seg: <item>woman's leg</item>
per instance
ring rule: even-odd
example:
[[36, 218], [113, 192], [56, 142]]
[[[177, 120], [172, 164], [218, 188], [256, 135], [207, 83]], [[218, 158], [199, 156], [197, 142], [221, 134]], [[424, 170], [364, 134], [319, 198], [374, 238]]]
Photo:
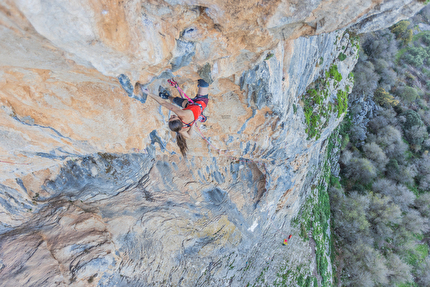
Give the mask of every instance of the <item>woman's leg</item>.
[[209, 85], [207, 82], [202, 79], [199, 79], [198, 82], [198, 91], [197, 95], [208, 95]]
[[173, 103], [179, 106], [180, 107], [185, 108], [187, 105], [187, 100], [179, 97], [175, 97], [169, 96], [169, 98], [168, 99]]

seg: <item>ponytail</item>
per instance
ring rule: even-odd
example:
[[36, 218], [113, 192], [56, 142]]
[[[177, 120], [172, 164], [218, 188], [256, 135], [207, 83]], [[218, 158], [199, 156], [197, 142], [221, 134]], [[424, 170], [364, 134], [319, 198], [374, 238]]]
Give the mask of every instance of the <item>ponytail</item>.
[[183, 135], [178, 132], [182, 130], [183, 124], [180, 120], [175, 120], [173, 121], [169, 121], [169, 127], [172, 131], [176, 132], [176, 139], [178, 147], [180, 148], [181, 154], [185, 157], [188, 149], [185, 137], [183, 137]]

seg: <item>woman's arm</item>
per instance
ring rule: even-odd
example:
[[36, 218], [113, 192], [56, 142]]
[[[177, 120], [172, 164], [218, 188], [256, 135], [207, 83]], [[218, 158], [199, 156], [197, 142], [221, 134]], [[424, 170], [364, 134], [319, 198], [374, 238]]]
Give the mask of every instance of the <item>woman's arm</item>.
[[159, 97], [148, 92], [148, 95], [156, 101], [162, 106], [170, 110], [179, 116], [184, 116], [184, 111], [180, 108], [170, 103]]

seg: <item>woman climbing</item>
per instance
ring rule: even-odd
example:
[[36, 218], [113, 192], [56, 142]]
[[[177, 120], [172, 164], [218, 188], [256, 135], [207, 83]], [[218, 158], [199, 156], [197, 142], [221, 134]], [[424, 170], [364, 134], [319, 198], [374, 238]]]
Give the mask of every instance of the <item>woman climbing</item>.
[[[151, 94], [146, 89], [141, 91], [147, 94], [162, 106], [170, 110], [174, 113], [168, 121], [169, 127], [172, 131], [176, 132], [176, 140], [182, 154], [185, 158], [188, 149], [186, 141], [186, 138], [191, 138], [194, 124], [202, 114], [208, 103], [208, 96], [209, 84], [202, 79], [198, 79], [198, 91], [197, 96], [190, 101], [181, 97], [174, 97], [170, 96], [165, 92], [160, 92], [158, 96]], [[177, 106], [173, 105], [172, 103], [176, 104]], [[138, 82], [136, 85], [140, 85]], [[168, 99], [170, 103], [166, 101]]]

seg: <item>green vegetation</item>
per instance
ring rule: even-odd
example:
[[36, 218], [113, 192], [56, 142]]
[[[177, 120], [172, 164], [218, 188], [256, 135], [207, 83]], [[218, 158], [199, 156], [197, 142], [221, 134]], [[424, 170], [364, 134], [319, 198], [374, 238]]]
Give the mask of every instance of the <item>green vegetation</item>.
[[[313, 83], [302, 97], [302, 103], [305, 117], [306, 131], [308, 135], [308, 140], [313, 138], [318, 139], [320, 138], [322, 130], [326, 127], [333, 112], [337, 112], [337, 117], [339, 118], [347, 112], [348, 104], [348, 96], [354, 83], [354, 74], [351, 72], [345, 80], [335, 64], [333, 64], [323, 73], [324, 77], [319, 78]], [[351, 46], [355, 48], [358, 56], [359, 40], [358, 36], [345, 32], [342, 37], [348, 36]], [[347, 57], [345, 53], [346, 46], [342, 46], [342, 51], [337, 58], [341, 61], [344, 61]], [[342, 81], [345, 86], [345, 90], [338, 89], [341, 85]], [[322, 64], [323, 60], [321, 56], [319, 64]], [[336, 39], [335, 46], [339, 39], [340, 35]]]
[[[332, 286], [332, 270], [328, 269], [330, 259], [333, 251], [329, 228], [330, 216], [330, 205], [329, 196], [327, 190], [331, 177], [331, 165], [328, 156], [332, 154], [338, 134], [336, 131], [329, 139], [327, 147], [326, 155], [321, 176], [317, 181], [317, 185], [311, 186], [311, 192], [306, 201], [299, 212], [298, 216], [293, 221], [293, 225], [297, 227], [300, 231], [300, 237], [306, 241], [313, 239], [315, 243], [315, 251], [318, 274], [322, 277], [321, 286]], [[305, 285], [297, 284], [300, 286], [309, 286], [312, 278], [309, 276], [297, 282], [304, 282]], [[314, 284], [316, 284], [316, 278], [314, 278]]]
[[[337, 118], [341, 117], [347, 111], [348, 101], [347, 97], [349, 89], [349, 85], [346, 85], [346, 91], [338, 90], [337, 93], [336, 104], [334, 105], [329, 99], [330, 91], [337, 89], [342, 79], [342, 75], [338, 71], [337, 65], [331, 65], [329, 69], [325, 73], [325, 79], [318, 79], [306, 93], [301, 97], [304, 104], [305, 122], [307, 127], [306, 130], [308, 134], [308, 140], [313, 138], [317, 139], [321, 136], [321, 132], [327, 125], [332, 112], [337, 111]], [[353, 80], [353, 76], [349, 76], [348, 79], [352, 86]]]
[[266, 61], [270, 59], [274, 56], [274, 53], [269, 52], [266, 57], [265, 60]]
[[[336, 239], [332, 248], [340, 252], [330, 260], [337, 266], [343, 266], [342, 270], [333, 271], [334, 274], [340, 274], [340, 286], [429, 286], [430, 278], [429, 236], [430, 204], [430, 113], [429, 109], [430, 87], [427, 83], [430, 75], [430, 32], [423, 32], [412, 37], [412, 29], [419, 19], [426, 23], [430, 23], [430, 9], [425, 8], [414, 18], [408, 21], [401, 21], [389, 29], [368, 34], [361, 36], [361, 56], [354, 70], [355, 83], [349, 99], [350, 104], [349, 111], [339, 128], [341, 155], [339, 159], [340, 169], [339, 177], [332, 176], [329, 181], [328, 194], [330, 198], [332, 236]], [[312, 239], [314, 230], [303, 224], [303, 234], [311, 230]], [[338, 101], [344, 96], [344, 91], [337, 91]], [[344, 106], [338, 104], [337, 108], [339, 113]], [[364, 115], [371, 115], [368, 119]]]
[[347, 57], [344, 53], [341, 52], [338, 57], [338, 58], [340, 61], [344, 61]]

